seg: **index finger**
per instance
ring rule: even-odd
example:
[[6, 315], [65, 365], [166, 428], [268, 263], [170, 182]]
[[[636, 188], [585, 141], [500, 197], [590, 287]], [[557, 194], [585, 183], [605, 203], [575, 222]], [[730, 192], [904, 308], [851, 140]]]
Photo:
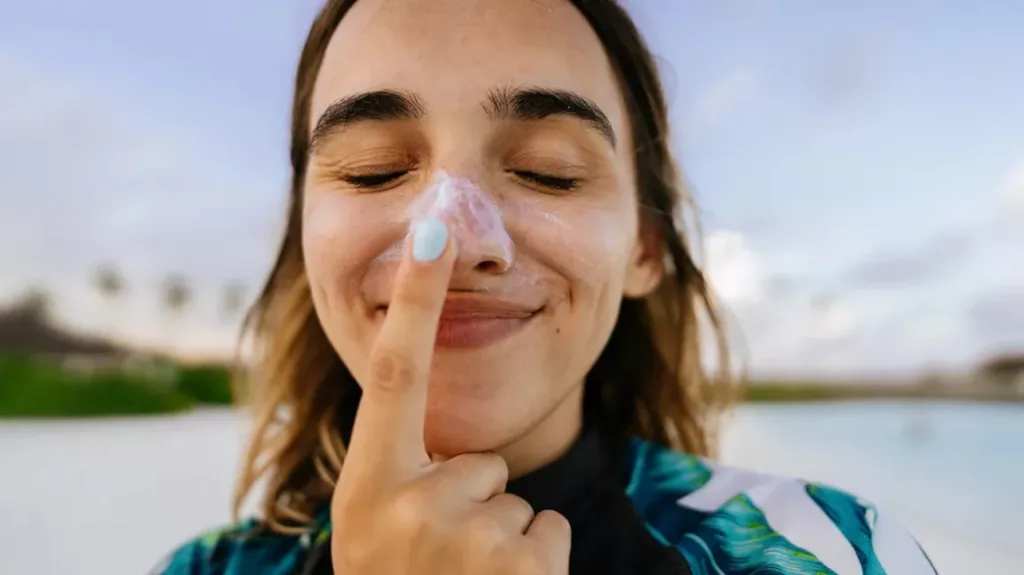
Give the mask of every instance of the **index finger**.
[[455, 246], [451, 244], [445, 224], [436, 218], [417, 222], [412, 228], [398, 272], [385, 318], [371, 352], [368, 381], [363, 382], [363, 393], [355, 420], [345, 466], [385, 466], [388, 474], [410, 470], [431, 463], [424, 446], [423, 431], [425, 419], [427, 388], [439, 321], [455, 261]]

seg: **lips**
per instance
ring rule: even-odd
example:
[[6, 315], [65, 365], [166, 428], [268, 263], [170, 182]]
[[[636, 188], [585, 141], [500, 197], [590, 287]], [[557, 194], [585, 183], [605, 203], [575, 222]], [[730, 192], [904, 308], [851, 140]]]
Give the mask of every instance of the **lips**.
[[[541, 310], [543, 306], [534, 305], [477, 294], [456, 294], [448, 295], [443, 307], [437, 331], [436, 346], [440, 348], [472, 348], [485, 347], [511, 336], [527, 325]], [[383, 312], [388, 308], [383, 305]]]
[[533, 306], [496, 298], [475, 296], [450, 296], [446, 299], [441, 316], [442, 320], [498, 319], [522, 319], [530, 317], [540, 310], [540, 306]]

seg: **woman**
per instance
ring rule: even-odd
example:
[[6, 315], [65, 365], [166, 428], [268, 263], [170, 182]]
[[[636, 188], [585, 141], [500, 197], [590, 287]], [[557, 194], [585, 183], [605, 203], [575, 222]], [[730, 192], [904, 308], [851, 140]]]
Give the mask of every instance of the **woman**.
[[331, 0], [316, 19], [300, 59], [293, 112], [291, 205], [280, 255], [251, 317], [259, 354], [254, 437], [240, 478], [235, 511], [261, 484], [260, 517], [203, 536], [176, 551], [161, 571], [170, 574], [694, 573], [879, 573], [917, 575], [935, 572], [910, 536], [864, 502], [828, 487], [722, 467], [708, 460], [725, 381], [702, 375], [699, 324], [715, 317], [706, 287], [673, 216], [682, 209], [683, 191], [668, 149], [666, 107], [653, 62], [627, 15], [612, 0]]

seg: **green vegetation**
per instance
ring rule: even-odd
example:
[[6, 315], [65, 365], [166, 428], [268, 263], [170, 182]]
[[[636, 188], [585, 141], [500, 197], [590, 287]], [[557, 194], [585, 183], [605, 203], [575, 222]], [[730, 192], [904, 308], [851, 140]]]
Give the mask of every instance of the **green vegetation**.
[[226, 405], [232, 402], [231, 375], [227, 368], [217, 366], [179, 367], [171, 365], [156, 365], [133, 369], [109, 367], [89, 369], [63, 367], [55, 363], [23, 356], [0, 356], [0, 417], [82, 417], [120, 415], [141, 415], [178, 412], [203, 404]]
[[[180, 412], [202, 405], [231, 405], [234, 398], [231, 370], [225, 365], [176, 365], [169, 363], [153, 363], [142, 366], [69, 366], [24, 355], [0, 355], [0, 418], [85, 417], [123, 415], [144, 415]], [[756, 381], [749, 384], [744, 399], [747, 403], [861, 400], [869, 399], [1024, 401], [1024, 396], [1010, 396], [969, 387], [941, 388], [912, 384], [892, 385], [841, 383]]]
[[1015, 393], [1009, 390], [987, 389], [971, 385], [949, 386], [938, 386], [912, 382], [902, 383], [848, 383], [840, 382], [824, 383], [815, 381], [785, 382], [762, 381], [751, 383], [747, 388], [744, 399], [748, 402], [766, 403], [771, 402], [811, 402], [857, 400], [916, 400], [941, 401], [1024, 402], [1024, 394]]
[[859, 399], [872, 395], [869, 390], [847, 386], [829, 385], [806, 383], [754, 382], [748, 386], [744, 398], [746, 402], [786, 402], [809, 401], [829, 401], [849, 399]]
[[175, 381], [178, 392], [200, 404], [219, 405], [229, 405], [233, 403], [234, 397], [232, 385], [232, 374], [230, 370], [222, 366], [212, 365], [201, 365], [199, 366], [185, 366], [178, 369]]

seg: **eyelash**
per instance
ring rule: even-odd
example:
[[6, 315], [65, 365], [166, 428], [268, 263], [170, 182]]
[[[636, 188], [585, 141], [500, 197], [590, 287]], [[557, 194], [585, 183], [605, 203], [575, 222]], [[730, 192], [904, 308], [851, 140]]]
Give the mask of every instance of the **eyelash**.
[[[516, 170], [511, 172], [517, 177], [528, 182], [556, 191], [570, 191], [576, 188], [579, 182], [577, 179], [552, 176], [524, 170]], [[350, 175], [343, 178], [345, 182], [358, 188], [369, 189], [379, 188], [395, 182], [406, 175], [409, 171], [397, 171], [376, 174], [362, 175]]]
[[395, 171], [375, 174], [359, 175], [350, 175], [343, 178], [345, 182], [358, 188], [371, 189], [379, 188], [395, 182], [406, 175], [409, 171]]
[[518, 170], [512, 172], [516, 177], [552, 190], [561, 191], [570, 191], [576, 188], [579, 182], [577, 179], [552, 176], [529, 171], [522, 171]]

